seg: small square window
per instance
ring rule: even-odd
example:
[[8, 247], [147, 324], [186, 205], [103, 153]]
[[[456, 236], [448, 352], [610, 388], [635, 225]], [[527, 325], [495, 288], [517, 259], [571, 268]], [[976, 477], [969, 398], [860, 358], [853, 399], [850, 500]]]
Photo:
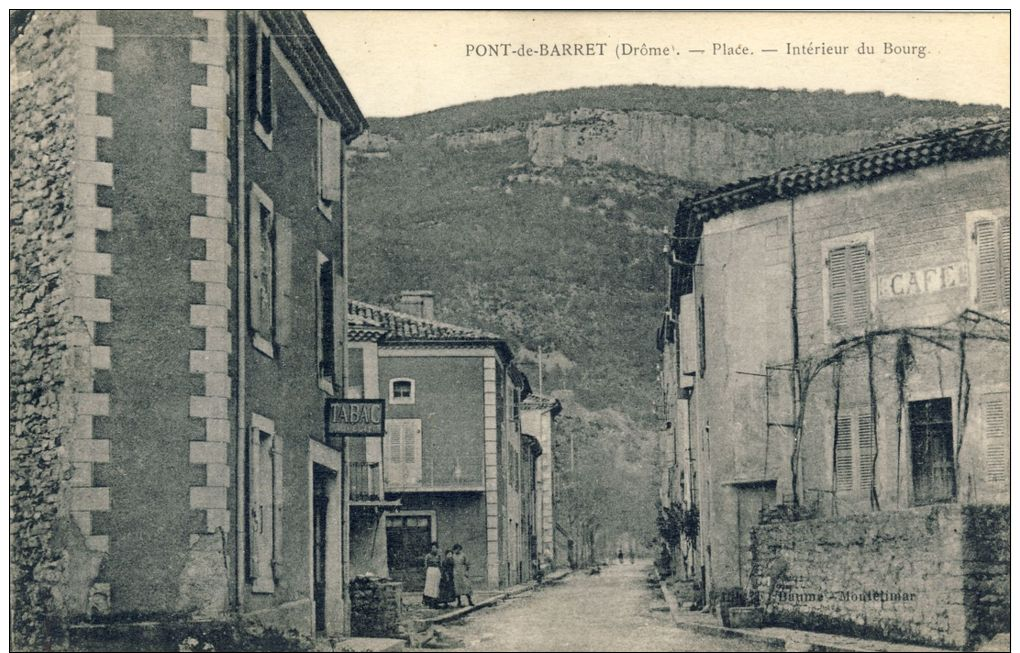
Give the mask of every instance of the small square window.
[[390, 384], [390, 402], [398, 404], [407, 404], [414, 403], [415, 399], [415, 385], [413, 380], [409, 379], [393, 379]]

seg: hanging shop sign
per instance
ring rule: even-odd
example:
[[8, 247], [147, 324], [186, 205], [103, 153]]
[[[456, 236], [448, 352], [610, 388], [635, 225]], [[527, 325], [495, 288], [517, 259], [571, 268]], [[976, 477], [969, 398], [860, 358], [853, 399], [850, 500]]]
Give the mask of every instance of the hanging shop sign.
[[385, 402], [381, 399], [327, 399], [325, 405], [325, 428], [327, 436], [376, 437], [383, 437], [385, 430]]

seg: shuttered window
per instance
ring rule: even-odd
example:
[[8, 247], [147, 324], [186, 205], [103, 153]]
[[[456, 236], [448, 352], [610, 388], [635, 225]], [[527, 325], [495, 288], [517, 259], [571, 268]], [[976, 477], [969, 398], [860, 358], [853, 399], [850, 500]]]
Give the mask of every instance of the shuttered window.
[[834, 468], [835, 472], [835, 490], [840, 493], [848, 493], [853, 491], [854, 485], [854, 474], [852, 432], [852, 419], [847, 416], [840, 415], [837, 419], [836, 429], [835, 458]]
[[873, 466], [876, 444], [872, 416], [869, 407], [854, 407], [842, 410], [836, 420], [834, 472], [835, 492], [842, 494], [869, 494], [873, 479]]
[[247, 514], [248, 538], [248, 574], [253, 593], [273, 593], [278, 580], [283, 550], [283, 440], [275, 434], [275, 427], [271, 421], [259, 416], [253, 416], [253, 425], [249, 428]]
[[981, 399], [984, 443], [984, 454], [985, 480], [991, 483], [1007, 486], [1009, 478], [1009, 394], [1004, 392], [984, 395]]
[[341, 128], [339, 123], [320, 114], [318, 122], [318, 168], [320, 199], [328, 203], [341, 201], [342, 168], [342, 151]]
[[1010, 217], [1006, 215], [998, 218], [979, 219], [973, 223], [972, 241], [974, 245], [974, 254], [976, 274], [976, 303], [979, 309], [992, 310], [1010, 308], [1010, 245], [1009, 241], [1010, 229]]
[[829, 322], [830, 328], [837, 330], [856, 330], [866, 326], [871, 316], [871, 297], [868, 247], [866, 243], [855, 243], [830, 249], [827, 258], [828, 274]]
[[250, 326], [256, 348], [268, 355], [273, 356], [275, 301], [277, 292], [275, 268], [277, 255], [274, 213], [272, 200], [254, 183], [251, 190], [248, 229], [249, 251], [249, 295], [248, 299]]
[[386, 434], [384, 439], [386, 483], [399, 487], [420, 485], [422, 478], [422, 428], [420, 419], [388, 419], [386, 423]]
[[256, 101], [255, 106], [256, 117], [260, 125], [267, 133], [272, 132], [274, 124], [272, 91], [271, 38], [267, 30], [263, 25], [258, 30], [256, 39], [255, 84]]

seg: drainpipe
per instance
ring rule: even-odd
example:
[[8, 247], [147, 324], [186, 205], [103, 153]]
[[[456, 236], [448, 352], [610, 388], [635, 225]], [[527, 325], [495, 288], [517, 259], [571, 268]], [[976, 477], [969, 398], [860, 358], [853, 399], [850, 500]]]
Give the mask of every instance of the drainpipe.
[[245, 381], [247, 292], [245, 223], [246, 209], [244, 150], [246, 79], [246, 35], [245, 14], [242, 9], [236, 12], [237, 22], [236, 103], [237, 111], [235, 119], [237, 175], [236, 195], [237, 289], [237, 333], [235, 346], [237, 366], [237, 393], [236, 408], [237, 437], [235, 477], [236, 481], [235, 502], [236, 532], [236, 594], [235, 598], [238, 614], [243, 612], [245, 580], [245, 487], [246, 481], [245, 451], [246, 435]]
[[[791, 302], [790, 306], [792, 362], [793, 372], [791, 378], [792, 403], [794, 415], [800, 415], [799, 406], [800, 398], [801, 374], [799, 366], [799, 345], [797, 277], [795, 223], [795, 199], [791, 197], [789, 205], [788, 223], [789, 227], [789, 245], [791, 280]], [[803, 434], [803, 425], [799, 419], [795, 426], [794, 458], [791, 462], [791, 489], [795, 506], [800, 504], [798, 477], [800, 461], [800, 439]]]

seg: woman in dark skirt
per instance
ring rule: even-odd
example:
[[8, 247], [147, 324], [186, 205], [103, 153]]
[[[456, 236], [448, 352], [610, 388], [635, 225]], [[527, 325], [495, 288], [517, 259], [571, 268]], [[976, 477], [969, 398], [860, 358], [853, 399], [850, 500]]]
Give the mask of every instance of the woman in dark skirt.
[[441, 565], [441, 573], [439, 589], [439, 595], [437, 602], [445, 607], [451, 602], [457, 598], [455, 591], [454, 576], [454, 563], [452, 550], [446, 549]]

